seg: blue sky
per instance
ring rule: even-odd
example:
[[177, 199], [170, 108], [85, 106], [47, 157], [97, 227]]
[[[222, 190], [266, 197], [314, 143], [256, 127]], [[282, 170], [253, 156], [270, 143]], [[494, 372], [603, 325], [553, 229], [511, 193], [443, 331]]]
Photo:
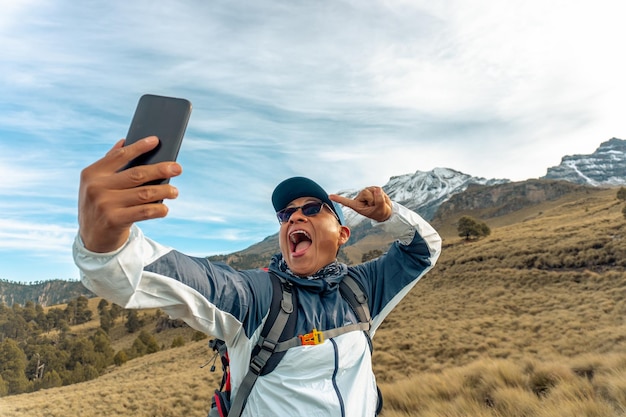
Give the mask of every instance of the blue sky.
[[171, 182], [179, 188], [180, 198], [169, 203], [169, 217], [141, 224], [147, 235], [190, 254], [201, 256], [240, 250], [274, 233], [278, 228], [269, 199], [273, 186], [288, 176], [305, 175], [315, 179], [332, 192], [386, 183], [391, 176], [447, 166], [474, 176], [520, 180], [542, 176], [566, 154], [590, 153], [611, 137], [626, 138], [623, 42], [626, 32], [622, 19], [626, 6], [617, 1], [536, 0], [348, 1], [132, 1], [1, 0], [0, 29], [0, 222], [0, 279], [20, 281], [79, 278], [70, 253], [76, 230], [77, 187], [81, 169], [102, 156], [119, 139], [125, 135], [138, 98], [145, 93], [186, 97], [195, 107], [179, 157], [185, 173]]

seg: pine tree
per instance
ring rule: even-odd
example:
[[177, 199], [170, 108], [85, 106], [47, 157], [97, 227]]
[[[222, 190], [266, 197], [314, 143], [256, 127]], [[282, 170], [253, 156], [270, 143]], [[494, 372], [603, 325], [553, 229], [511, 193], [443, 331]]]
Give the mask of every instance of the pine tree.
[[99, 314], [101, 314], [105, 311], [107, 311], [109, 306], [109, 303], [105, 298], [101, 299], [97, 307]]
[[95, 334], [90, 337], [93, 344], [94, 350], [99, 356], [96, 366], [98, 370], [103, 370], [113, 362], [114, 350], [111, 345], [111, 341], [108, 335], [103, 330], [98, 330]]
[[100, 328], [105, 332], [108, 334], [110, 330], [113, 326], [113, 320], [112, 320], [110, 312], [107, 310], [100, 312]]
[[140, 329], [143, 324], [141, 320], [139, 318], [138, 314], [136, 310], [128, 310], [125, 326], [127, 329], [128, 333], [133, 333], [138, 330]]
[[41, 388], [44, 389], [58, 387], [62, 386], [63, 382], [59, 374], [54, 370], [52, 370], [45, 373], [43, 378], [41, 382]]
[[83, 296], [79, 296], [76, 300], [76, 324], [80, 324], [85, 323], [91, 320], [93, 313], [89, 308], [88, 303], [89, 301], [87, 297]]
[[27, 363], [27, 359], [25, 354], [20, 348], [16, 341], [11, 339], [5, 339], [0, 345], [0, 375], [7, 385], [9, 394], [15, 394], [27, 392], [29, 388], [29, 382], [25, 374], [25, 370]]
[[37, 316], [37, 312], [35, 307], [35, 303], [29, 300], [24, 305], [22, 312], [22, 316], [27, 323], [35, 320]]
[[120, 317], [122, 313], [124, 310], [122, 307], [114, 303], [112, 304], [111, 305], [109, 311], [111, 315], [112, 320], [114, 321], [119, 317]]

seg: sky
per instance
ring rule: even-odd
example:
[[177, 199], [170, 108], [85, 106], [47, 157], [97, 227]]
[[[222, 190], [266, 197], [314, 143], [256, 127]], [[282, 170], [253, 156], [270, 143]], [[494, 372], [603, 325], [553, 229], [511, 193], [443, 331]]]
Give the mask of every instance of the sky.
[[476, 177], [522, 180], [541, 177], [565, 155], [588, 154], [612, 137], [626, 138], [624, 41], [626, 3], [615, 0], [447, 0], [293, 1], [189, 0], [168, 1], [126, 0], [88, 1], [0, 0], [0, 223], [0, 279], [22, 282], [80, 278], [70, 251], [77, 229], [77, 193], [81, 170], [103, 156], [126, 132], [139, 97], [147, 93], [187, 98], [193, 103], [193, 111], [178, 159], [185, 172], [171, 181], [179, 190], [179, 198], [168, 203], [169, 217], [138, 224], [150, 238], [194, 256], [230, 253], [249, 246], [278, 231], [269, 196], [276, 184], [286, 178], [300, 174], [315, 179], [331, 193], [387, 183], [391, 177], [445, 166]]

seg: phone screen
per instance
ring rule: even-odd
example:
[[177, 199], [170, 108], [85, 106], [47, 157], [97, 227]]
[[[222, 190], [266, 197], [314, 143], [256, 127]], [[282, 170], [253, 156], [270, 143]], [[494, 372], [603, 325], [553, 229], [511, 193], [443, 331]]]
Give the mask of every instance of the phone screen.
[[[191, 112], [191, 103], [185, 99], [146, 94], [140, 98], [127, 135], [125, 141], [125, 146], [129, 145], [148, 136], [155, 136], [159, 137], [159, 143], [155, 149], [132, 160], [124, 169], [136, 166], [176, 160]], [[160, 180], [151, 183], [163, 184], [168, 180]]]

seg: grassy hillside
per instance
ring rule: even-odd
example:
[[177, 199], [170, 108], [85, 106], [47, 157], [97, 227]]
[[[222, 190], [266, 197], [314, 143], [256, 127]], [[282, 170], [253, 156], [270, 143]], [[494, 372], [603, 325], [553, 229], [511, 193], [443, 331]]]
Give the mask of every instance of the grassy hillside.
[[[417, 416], [423, 417], [484, 416], [512, 417], [585, 416], [609, 417], [626, 415], [626, 222], [621, 212], [625, 203], [616, 200], [616, 190], [597, 190], [567, 197], [487, 221], [493, 233], [487, 238], [469, 244], [455, 236], [452, 217], [441, 220], [440, 228], [444, 237], [444, 249], [438, 265], [422, 280], [390, 315], [375, 335], [374, 367], [386, 401], [384, 417]], [[1, 415], [8, 417], [40, 415], [51, 416], [205, 416], [216, 375], [198, 367], [210, 356], [204, 340], [133, 360], [93, 381], [34, 393], [0, 398]]]

